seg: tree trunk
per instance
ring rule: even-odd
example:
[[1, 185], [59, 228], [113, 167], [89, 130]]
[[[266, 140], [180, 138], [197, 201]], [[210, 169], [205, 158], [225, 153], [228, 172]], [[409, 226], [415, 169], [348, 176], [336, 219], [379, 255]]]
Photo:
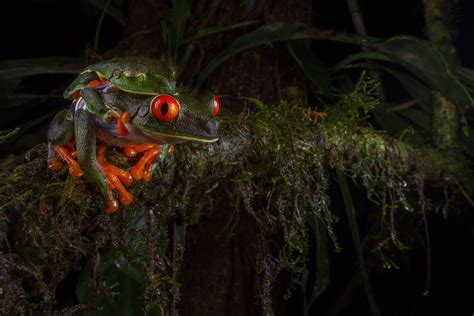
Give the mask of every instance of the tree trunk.
[[[199, 223], [187, 228], [179, 310], [182, 315], [258, 315], [263, 312], [257, 285], [258, 277], [256, 269], [260, 235], [256, 223], [249, 214], [243, 212], [231, 236], [224, 229], [231, 218], [234, 207], [227, 201], [220, 201], [219, 210], [201, 218]], [[295, 63], [288, 63], [289, 54], [272, 46], [267, 46], [248, 51], [237, 57], [229, 64], [216, 71], [207, 83], [207, 88], [217, 94], [229, 95], [235, 98], [242, 96], [260, 99], [270, 104], [281, 100], [280, 81], [287, 87], [289, 82], [301, 87], [303, 80], [302, 72], [295, 68]], [[208, 27], [230, 25], [244, 21], [257, 20], [264, 20], [264, 14], [278, 20], [295, 20], [309, 23], [311, 18], [311, 2], [303, 0], [291, 2], [280, 0], [257, 2], [247, 11], [239, 1], [208, 1], [194, 2], [186, 35], [191, 35], [195, 32]], [[168, 4], [151, 0], [132, 0], [129, 9], [129, 22], [120, 50], [122, 55], [139, 55], [159, 58], [164, 52], [165, 45], [163, 41], [160, 20], [167, 18], [170, 8]], [[193, 81], [198, 75], [201, 68], [220, 50], [228, 45], [246, 29], [225, 32], [203, 38], [196, 43], [190, 60], [179, 75], [179, 81], [185, 84]], [[242, 102], [233, 102], [223, 99], [224, 107], [240, 111]], [[276, 289], [275, 295], [279, 296], [284, 292]]]

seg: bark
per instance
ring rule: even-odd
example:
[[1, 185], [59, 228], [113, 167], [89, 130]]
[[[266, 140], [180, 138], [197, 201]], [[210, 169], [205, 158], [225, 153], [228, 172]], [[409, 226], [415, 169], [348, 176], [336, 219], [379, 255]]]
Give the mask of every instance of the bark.
[[[258, 248], [259, 233], [256, 224], [248, 214], [242, 214], [234, 235], [230, 237], [222, 233], [230, 219], [233, 209], [227, 201], [221, 201], [218, 211], [205, 217], [197, 224], [188, 228], [180, 310], [183, 315], [258, 315], [262, 312], [257, 285], [256, 260]], [[287, 87], [289, 82], [301, 87], [303, 82], [303, 74], [294, 64], [288, 62], [291, 57], [284, 51], [271, 46], [266, 46], [246, 52], [213, 74], [205, 88], [217, 94], [230, 95], [232, 100], [223, 99], [224, 107], [236, 110], [242, 110], [243, 102], [235, 102], [235, 97], [243, 96], [261, 99], [271, 104], [279, 101], [282, 96], [280, 82]], [[295, 20], [309, 23], [311, 18], [311, 2], [303, 0], [291, 2], [281, 0], [265, 1], [257, 1], [250, 10], [246, 10], [240, 1], [195, 1], [193, 6], [192, 15], [187, 34], [212, 26], [227, 25], [249, 20], [264, 20], [267, 15], [276, 20]], [[157, 58], [161, 55], [165, 46], [161, 38], [161, 27], [160, 20], [166, 18], [169, 10], [168, 2], [148, 0], [132, 0], [129, 9], [129, 23], [120, 53], [126, 55], [143, 55]], [[193, 81], [198, 75], [201, 68], [220, 50], [224, 48], [246, 29], [229, 32], [220, 33], [198, 41], [193, 48], [193, 53], [188, 63], [179, 75], [179, 81], [185, 84]], [[277, 296], [283, 294], [276, 289]]]

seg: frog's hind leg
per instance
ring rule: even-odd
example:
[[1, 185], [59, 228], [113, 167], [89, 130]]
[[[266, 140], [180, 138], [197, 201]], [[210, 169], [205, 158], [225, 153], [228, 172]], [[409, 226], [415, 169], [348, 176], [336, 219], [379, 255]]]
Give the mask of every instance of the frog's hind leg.
[[95, 130], [92, 115], [85, 110], [79, 109], [76, 113], [74, 129], [76, 138], [77, 158], [84, 171], [84, 176], [89, 180], [97, 183], [101, 193], [106, 200], [106, 204], [105, 211], [112, 213], [116, 212], [119, 208], [119, 204], [112, 194], [112, 190], [116, 189], [119, 195], [122, 204], [127, 205], [131, 203], [133, 199], [132, 195], [126, 190], [123, 184], [128, 185], [133, 181], [132, 177], [125, 171], [119, 168], [105, 162], [104, 151], [106, 147], [100, 147], [96, 158], [96, 141]]
[[62, 110], [56, 114], [51, 123], [47, 133], [48, 143], [48, 168], [54, 171], [58, 171], [64, 167], [62, 160], [66, 161], [69, 167], [69, 173], [73, 176], [82, 176], [83, 173], [78, 163], [74, 160], [76, 153], [71, 144], [74, 137], [74, 129], [71, 112], [68, 110]]

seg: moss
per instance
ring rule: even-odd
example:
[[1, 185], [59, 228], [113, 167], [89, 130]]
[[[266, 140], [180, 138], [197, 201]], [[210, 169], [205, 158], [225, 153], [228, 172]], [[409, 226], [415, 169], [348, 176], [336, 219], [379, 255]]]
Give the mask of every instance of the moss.
[[[322, 227], [333, 241], [335, 249], [339, 249], [334, 228], [337, 218], [331, 208], [328, 193], [331, 171], [337, 167], [366, 189], [368, 197], [380, 206], [380, 226], [376, 235], [380, 252], [387, 266], [392, 262], [385, 254], [390, 245], [403, 249], [404, 245], [397, 236], [397, 222], [416, 208], [407, 196], [408, 191], [418, 192], [423, 203], [423, 190], [416, 190], [430, 179], [445, 187], [460, 176], [463, 164], [430, 148], [413, 148], [403, 142], [360, 124], [361, 117], [377, 103], [374, 94], [374, 83], [363, 77], [353, 93], [328, 109], [328, 117], [315, 123], [302, 107], [285, 103], [253, 113], [223, 117], [221, 141], [212, 145], [192, 143], [178, 146], [175, 154], [160, 165], [149, 183], [136, 182], [130, 187], [136, 201], [111, 217], [102, 211], [102, 200], [95, 185], [67, 176], [66, 172], [52, 173], [46, 167], [46, 146], [40, 146], [30, 151], [22, 161], [17, 161], [15, 166], [2, 166], [0, 199], [1, 245], [2, 314], [36, 311], [52, 312], [113, 310], [114, 306], [129, 307], [124, 299], [126, 289], [115, 283], [129, 284], [147, 311], [164, 311], [179, 298], [179, 283], [173, 276], [175, 256], [180, 257], [185, 249], [183, 243], [177, 242], [177, 254], [171, 251], [169, 226], [175, 222], [182, 231], [187, 225], [198, 222], [203, 213], [212, 214], [219, 200], [226, 200], [234, 209], [234, 214], [225, 229], [229, 237], [242, 212], [250, 213], [260, 228], [261, 246], [257, 269], [261, 277], [260, 287], [263, 305], [269, 312], [271, 308], [270, 294], [272, 285], [280, 271], [291, 271], [295, 276], [305, 268], [309, 247], [310, 227]], [[77, 300], [72, 294], [60, 300], [57, 294], [58, 287], [73, 275], [77, 275]], [[110, 160], [126, 166], [128, 162], [112, 149], [108, 154]]]

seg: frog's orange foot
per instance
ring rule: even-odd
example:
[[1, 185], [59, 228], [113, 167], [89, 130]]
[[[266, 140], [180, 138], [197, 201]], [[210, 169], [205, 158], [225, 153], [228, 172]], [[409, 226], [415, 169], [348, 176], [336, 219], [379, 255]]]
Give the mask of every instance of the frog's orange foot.
[[133, 197], [131, 193], [126, 190], [125, 186], [127, 186], [133, 182], [133, 178], [129, 173], [122, 169], [111, 164], [106, 162], [105, 158], [105, 154], [106, 146], [99, 146], [97, 154], [97, 160], [102, 170], [108, 181], [108, 185], [109, 197], [106, 203], [105, 211], [109, 213], [113, 213], [117, 211], [119, 207], [119, 203], [113, 198], [112, 191], [115, 189], [118, 193], [121, 204], [128, 205], [132, 203]]
[[117, 121], [117, 126], [116, 130], [118, 135], [125, 136], [127, 136], [129, 133], [127, 129], [126, 130], [126, 125], [130, 120], [131, 116], [131, 112], [126, 112], [114, 111]]
[[161, 150], [161, 146], [156, 144], [140, 144], [138, 145], [127, 146], [123, 148], [123, 152], [126, 156], [131, 157], [135, 157], [138, 153], [143, 152], [143, 154], [139, 161], [130, 169], [130, 173], [135, 180], [145, 179], [143, 181], [148, 182], [151, 178], [152, 171], [151, 168]]
[[71, 176], [82, 176], [83, 172], [80, 167], [78, 163], [73, 159], [78, 155], [71, 143], [64, 146], [54, 145], [54, 149], [57, 155], [52, 159], [48, 163], [48, 167], [50, 170], [57, 171], [61, 170], [64, 166], [64, 163], [60, 160], [64, 160], [67, 163], [69, 168], [69, 172]]
[[317, 123], [318, 118], [324, 119], [327, 115], [327, 113], [325, 112], [321, 112], [313, 110], [310, 108], [308, 108], [307, 113], [312, 119], [313, 117], [313, 124]]

